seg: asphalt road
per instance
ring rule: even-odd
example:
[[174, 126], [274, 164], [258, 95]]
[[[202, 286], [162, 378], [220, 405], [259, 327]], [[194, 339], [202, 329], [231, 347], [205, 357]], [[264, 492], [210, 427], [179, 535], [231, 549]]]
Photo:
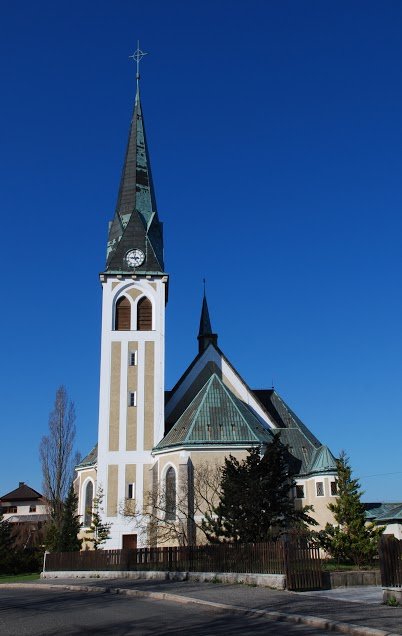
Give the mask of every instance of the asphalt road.
[[34, 590], [15, 589], [0, 589], [0, 636], [50, 636], [103, 635], [123, 636], [156, 634], [161, 636], [177, 634], [206, 635], [214, 636], [222, 634], [265, 636], [326, 636], [329, 632], [303, 625], [296, 625], [274, 621], [260, 617], [250, 617], [205, 608], [192, 604], [182, 604], [149, 599], [140, 599], [96, 592], [52, 591], [38, 588]]

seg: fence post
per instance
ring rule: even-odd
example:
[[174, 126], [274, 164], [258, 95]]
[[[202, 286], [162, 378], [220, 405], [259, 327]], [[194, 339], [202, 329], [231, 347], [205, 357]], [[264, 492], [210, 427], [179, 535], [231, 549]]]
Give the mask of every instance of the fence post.
[[50, 553], [46, 550], [45, 550], [43, 558], [43, 575], [46, 571], [46, 560], [47, 554]]

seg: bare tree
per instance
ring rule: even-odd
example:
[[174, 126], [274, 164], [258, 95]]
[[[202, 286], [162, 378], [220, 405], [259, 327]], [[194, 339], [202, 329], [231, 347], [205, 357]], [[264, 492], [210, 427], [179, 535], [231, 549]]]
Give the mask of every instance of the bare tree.
[[176, 543], [181, 546], [194, 545], [199, 538], [200, 533], [205, 536], [202, 523], [206, 513], [213, 515], [213, 510], [219, 500], [221, 476], [221, 466], [216, 463], [204, 462], [195, 466], [190, 461], [186, 467], [186, 473], [180, 475], [176, 490], [176, 495], [173, 507], [171, 494], [166, 492], [166, 484], [155, 482], [152, 489], [144, 494], [143, 507], [141, 511], [133, 500], [126, 500], [120, 509], [123, 516], [132, 520], [147, 544], [158, 545], [169, 543]]
[[72, 482], [74, 471], [74, 462], [73, 449], [75, 437], [75, 411], [74, 404], [70, 399], [64, 386], [60, 386], [56, 392], [54, 407], [49, 416], [49, 434], [42, 437], [40, 444], [40, 457], [42, 469], [44, 494], [48, 501], [53, 522], [56, 529], [60, 528], [63, 507], [63, 503], [67, 496], [69, 488]]

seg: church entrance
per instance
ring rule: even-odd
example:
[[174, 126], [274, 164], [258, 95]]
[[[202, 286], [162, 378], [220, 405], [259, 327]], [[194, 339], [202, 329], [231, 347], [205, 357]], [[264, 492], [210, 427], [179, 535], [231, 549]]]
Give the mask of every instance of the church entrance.
[[122, 548], [125, 549], [137, 549], [137, 535], [135, 534], [123, 534], [122, 537]]

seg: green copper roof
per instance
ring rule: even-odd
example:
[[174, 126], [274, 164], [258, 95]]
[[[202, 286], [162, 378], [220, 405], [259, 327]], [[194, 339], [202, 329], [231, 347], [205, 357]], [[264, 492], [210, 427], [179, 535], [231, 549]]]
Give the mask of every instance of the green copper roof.
[[145, 256], [145, 260], [134, 272], [146, 271], [159, 272], [164, 272], [163, 255], [163, 240], [162, 225], [159, 221], [158, 217], [150, 164], [139, 92], [137, 91], [133, 115], [131, 123], [127, 148], [122, 173], [115, 214], [114, 218], [110, 225], [107, 250], [107, 272], [125, 272], [133, 273], [133, 269], [128, 269], [125, 259], [127, 252], [131, 249], [137, 248], [142, 250]]
[[309, 467], [309, 473], [318, 473], [335, 472], [337, 471], [336, 460], [335, 458], [327, 446], [323, 445], [316, 450]]
[[251, 445], [270, 442], [272, 438], [272, 433], [263, 427], [257, 418], [245, 404], [240, 400], [225, 386], [220, 378], [214, 373], [208, 380], [161, 442], [153, 450], [160, 450], [178, 446], [184, 446], [224, 444]]
[[380, 523], [385, 522], [389, 522], [393, 521], [402, 522], [402, 504], [394, 505], [380, 515], [376, 517], [376, 522]]
[[97, 461], [97, 457], [98, 445], [96, 444], [89, 454], [82, 459], [78, 465], [77, 463], [76, 469], [89, 467], [94, 466], [96, 465]]

